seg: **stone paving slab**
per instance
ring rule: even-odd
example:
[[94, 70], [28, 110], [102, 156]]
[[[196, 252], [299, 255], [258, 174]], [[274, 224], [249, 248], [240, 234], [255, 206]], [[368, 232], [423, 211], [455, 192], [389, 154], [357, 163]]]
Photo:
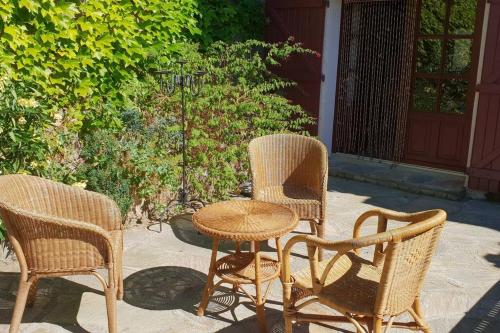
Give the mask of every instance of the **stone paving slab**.
[[[359, 214], [373, 207], [383, 207], [407, 212], [441, 207], [448, 212], [449, 218], [423, 288], [422, 299], [424, 312], [434, 332], [469, 332], [480, 333], [498, 332], [500, 327], [500, 268], [500, 205], [476, 200], [452, 201], [403, 192], [370, 184], [331, 177], [329, 186], [327, 238], [334, 240], [350, 238], [354, 221]], [[118, 303], [118, 320], [119, 332], [143, 333], [256, 332], [256, 320], [253, 306], [244, 295], [232, 293], [227, 285], [220, 288], [210, 302], [206, 318], [196, 316], [196, 310], [207, 276], [211, 247], [211, 240], [195, 231], [188, 216], [180, 216], [164, 227], [163, 234], [136, 227], [125, 232], [125, 300]], [[107, 325], [104, 296], [97, 281], [90, 276], [41, 280], [36, 306], [26, 310], [21, 327], [21, 333], [106, 332]], [[16, 293], [18, 274], [17, 263], [8, 261], [0, 263], [0, 332], [7, 332]], [[276, 281], [271, 287], [266, 312], [270, 333], [283, 332], [281, 316], [281, 285]], [[351, 325], [331, 327], [305, 324], [295, 328], [296, 333], [355, 332]], [[291, 267], [298, 269], [307, 265], [305, 247], [298, 246], [294, 251]], [[222, 255], [233, 248], [233, 243], [224, 242], [218, 255]], [[273, 241], [262, 248], [271, 256], [275, 255]], [[301, 223], [298, 232], [308, 232], [308, 223]], [[316, 310], [327, 313], [329, 309], [316, 305]], [[375, 232], [374, 224], [366, 228], [366, 233]]]

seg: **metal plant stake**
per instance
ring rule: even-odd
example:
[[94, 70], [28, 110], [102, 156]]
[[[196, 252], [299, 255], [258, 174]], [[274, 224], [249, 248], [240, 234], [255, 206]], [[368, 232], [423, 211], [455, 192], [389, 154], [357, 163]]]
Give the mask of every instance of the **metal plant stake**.
[[182, 60], [176, 61], [180, 66], [180, 71], [176, 73], [169, 70], [160, 70], [153, 72], [159, 77], [160, 87], [160, 91], [167, 96], [172, 96], [175, 92], [177, 88], [180, 88], [181, 94], [181, 111], [182, 133], [182, 183], [178, 195], [178, 199], [168, 202], [164, 215], [160, 219], [160, 233], [162, 229], [163, 218], [168, 215], [175, 207], [189, 208], [195, 210], [204, 205], [202, 201], [190, 198], [187, 188], [187, 175], [186, 171], [187, 165], [187, 160], [186, 113], [186, 93], [194, 97], [198, 96], [203, 88], [204, 82], [203, 78], [206, 72], [202, 71], [197, 71], [193, 73], [185, 73], [185, 66], [188, 61]]

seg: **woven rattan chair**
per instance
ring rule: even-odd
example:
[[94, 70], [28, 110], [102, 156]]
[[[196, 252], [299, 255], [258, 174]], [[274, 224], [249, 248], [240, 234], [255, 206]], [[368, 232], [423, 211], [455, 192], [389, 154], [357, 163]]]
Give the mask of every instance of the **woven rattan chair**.
[[[289, 241], [284, 248], [283, 267], [284, 307], [285, 332], [292, 333], [292, 322], [351, 321], [359, 332], [366, 332], [362, 324], [366, 322], [369, 332], [381, 333], [383, 325], [387, 327], [385, 333], [392, 327], [406, 328], [430, 332], [430, 328], [424, 320], [419, 301], [419, 294], [443, 225], [446, 219], [446, 213], [440, 209], [411, 214], [407, 214], [381, 209], [365, 212], [357, 221], [354, 228], [354, 238], [346, 241], [331, 242], [312, 236], [302, 235], [296, 236]], [[310, 265], [307, 269], [291, 274], [290, 267], [290, 255], [292, 247], [298, 243], [306, 243]], [[304, 308], [316, 302], [326, 305], [340, 312], [344, 316], [330, 316], [304, 312]], [[378, 217], [378, 234], [360, 237], [360, 228], [367, 219], [374, 216]], [[357, 254], [358, 249], [375, 245], [373, 260], [365, 260]], [[337, 252], [332, 259], [317, 261], [318, 247]], [[403, 323], [394, 323], [395, 317], [408, 311], [415, 322]], [[392, 220], [409, 223], [407, 225], [387, 231], [387, 220]]]
[[253, 181], [252, 194], [252, 199], [285, 205], [295, 211], [301, 220], [310, 221], [311, 232], [323, 239], [325, 232], [326, 194], [328, 175], [328, 156], [326, 147], [319, 141], [313, 138], [294, 134], [276, 134], [256, 138], [249, 143], [249, 155]]
[[[25, 306], [33, 304], [36, 294], [37, 282], [39, 278], [84, 274], [91, 274], [97, 277], [104, 287], [107, 310], [109, 332], [116, 333], [116, 299], [123, 299], [122, 261], [123, 243], [123, 234], [120, 211], [113, 201], [102, 195], [36, 177], [23, 175], [0, 176], [0, 215], [6, 227], [8, 237], [19, 262], [21, 272], [17, 296], [10, 328], [11, 333], [18, 333]], [[108, 272], [108, 281], [96, 272], [98, 268], [106, 268]]]

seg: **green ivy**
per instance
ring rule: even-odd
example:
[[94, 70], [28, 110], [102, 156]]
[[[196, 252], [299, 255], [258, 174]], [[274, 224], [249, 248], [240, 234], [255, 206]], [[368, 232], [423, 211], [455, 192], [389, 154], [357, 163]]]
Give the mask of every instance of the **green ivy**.
[[[141, 71], [145, 58], [160, 49], [167, 50], [175, 47], [175, 43], [185, 40], [185, 36], [198, 34], [197, 21], [197, 0], [166, 1], [162, 0], [137, 0], [133, 1], [113, 0], [60, 1], [52, 0], [0, 0], [0, 64], [11, 69], [13, 80], [23, 82], [43, 94], [50, 97], [50, 102], [61, 108], [67, 108], [74, 118], [81, 120], [86, 116], [81, 112], [103, 99], [110, 100], [121, 99], [120, 86]], [[74, 122], [75, 127], [81, 126], [80, 122]]]

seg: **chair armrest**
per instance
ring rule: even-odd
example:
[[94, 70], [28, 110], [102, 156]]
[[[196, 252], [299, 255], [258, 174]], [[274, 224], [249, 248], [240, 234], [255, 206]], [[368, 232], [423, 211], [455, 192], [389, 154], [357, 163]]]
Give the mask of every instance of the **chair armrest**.
[[[290, 239], [285, 246], [283, 252], [283, 271], [282, 271], [284, 283], [291, 283], [290, 258], [292, 247], [299, 243], [305, 243], [308, 248], [308, 258], [310, 265], [313, 285], [315, 289], [319, 288], [320, 289], [333, 265], [338, 258], [349, 251], [378, 244], [382, 244], [391, 240], [393, 235], [389, 232], [377, 234], [363, 237], [340, 241], [330, 241], [311, 235], [299, 235]], [[332, 259], [324, 271], [321, 277], [319, 277], [317, 249], [320, 248], [327, 250], [336, 251], [337, 255]]]
[[[422, 216], [434, 212], [432, 211], [426, 211], [415, 213], [404, 213], [382, 208], [375, 208], [364, 213], [356, 220], [353, 230], [353, 238], [360, 238], [361, 228], [366, 221], [371, 217], [378, 217], [377, 234], [379, 234], [387, 232], [387, 222], [390, 220], [407, 223], [413, 223], [422, 219]], [[373, 264], [376, 266], [382, 265], [384, 258], [384, 241], [379, 243], [375, 244], [375, 249], [373, 257]], [[358, 249], [354, 249], [355, 254], [359, 254]]]
[[16, 223], [16, 229], [12, 235], [9, 232], [9, 238], [15, 238], [14, 247], [17, 256], [22, 258], [21, 262], [25, 263], [29, 269], [53, 271], [77, 270], [92, 267], [99, 261], [112, 267], [115, 259], [112, 239], [110, 234], [100, 226], [76, 220], [47, 215], [42, 213], [22, 210], [15, 210], [2, 213], [9, 223]]

